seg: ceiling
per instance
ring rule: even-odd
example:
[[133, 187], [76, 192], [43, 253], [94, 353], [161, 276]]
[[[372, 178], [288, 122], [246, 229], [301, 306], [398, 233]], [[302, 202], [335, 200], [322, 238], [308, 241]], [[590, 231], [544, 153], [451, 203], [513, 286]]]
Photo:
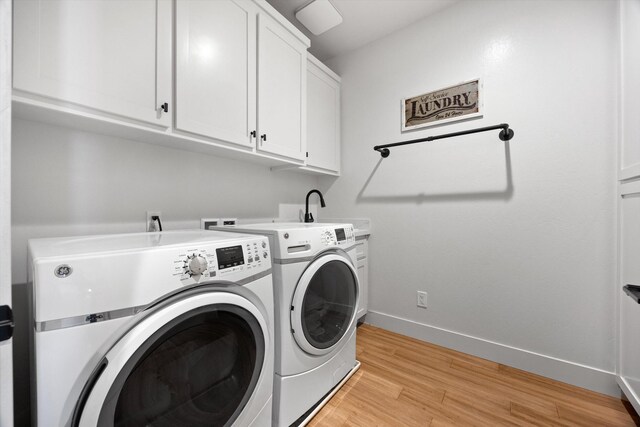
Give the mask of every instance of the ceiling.
[[337, 8], [343, 18], [343, 22], [337, 26], [318, 36], [312, 35], [295, 17], [295, 11], [310, 3], [310, 0], [266, 0], [270, 4], [299, 29], [311, 40], [310, 52], [319, 59], [323, 61], [359, 48], [439, 11], [453, 4], [459, 0], [331, 0], [332, 4]]

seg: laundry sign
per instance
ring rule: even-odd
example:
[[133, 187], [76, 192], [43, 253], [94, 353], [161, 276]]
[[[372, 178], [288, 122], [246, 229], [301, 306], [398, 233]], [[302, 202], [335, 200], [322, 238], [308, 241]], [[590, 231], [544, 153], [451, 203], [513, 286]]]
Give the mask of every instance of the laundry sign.
[[480, 79], [475, 79], [452, 86], [408, 98], [402, 100], [402, 131], [410, 130], [458, 120], [482, 116], [480, 94], [481, 86]]

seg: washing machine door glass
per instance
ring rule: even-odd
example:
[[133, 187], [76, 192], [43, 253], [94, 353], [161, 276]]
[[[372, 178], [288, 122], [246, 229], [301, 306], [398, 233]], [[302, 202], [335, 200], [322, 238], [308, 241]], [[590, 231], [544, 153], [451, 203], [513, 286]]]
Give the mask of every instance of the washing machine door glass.
[[[106, 365], [92, 389], [79, 425], [116, 426], [225, 426], [230, 425], [238, 418], [258, 383], [265, 355], [265, 329], [254, 313], [236, 304], [223, 303], [195, 307], [176, 316], [159, 327], [145, 326], [141, 332], [133, 328], [127, 336], [145, 334], [150, 329], [154, 330], [132, 351], [127, 349], [126, 337], [105, 355]], [[156, 321], [169, 316], [157, 316]]]
[[330, 352], [346, 333], [355, 320], [356, 309], [358, 294], [358, 284], [356, 271], [348, 260], [340, 254], [329, 254], [319, 258], [310, 264], [301, 277], [295, 290], [291, 318], [295, 340], [307, 352], [318, 355]]

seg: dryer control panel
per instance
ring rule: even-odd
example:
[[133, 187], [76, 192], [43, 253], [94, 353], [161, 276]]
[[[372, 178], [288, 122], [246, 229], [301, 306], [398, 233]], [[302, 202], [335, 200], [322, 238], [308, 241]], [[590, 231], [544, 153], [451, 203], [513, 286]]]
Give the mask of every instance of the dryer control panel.
[[178, 255], [174, 262], [174, 271], [173, 275], [179, 277], [182, 282], [198, 282], [204, 279], [214, 278], [218, 277], [233, 280], [229, 276], [255, 274], [260, 270], [265, 270], [271, 267], [269, 246], [267, 238], [258, 238], [254, 240], [243, 239], [236, 244], [212, 247], [211, 246], [190, 248]]

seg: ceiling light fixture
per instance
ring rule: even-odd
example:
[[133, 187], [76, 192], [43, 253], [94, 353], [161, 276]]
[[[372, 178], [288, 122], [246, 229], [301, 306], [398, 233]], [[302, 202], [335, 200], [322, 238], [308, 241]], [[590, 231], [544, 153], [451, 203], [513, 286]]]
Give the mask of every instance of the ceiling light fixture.
[[310, 31], [315, 35], [319, 35], [325, 32], [341, 23], [343, 19], [338, 11], [329, 0], [314, 0], [296, 12], [295, 17]]

